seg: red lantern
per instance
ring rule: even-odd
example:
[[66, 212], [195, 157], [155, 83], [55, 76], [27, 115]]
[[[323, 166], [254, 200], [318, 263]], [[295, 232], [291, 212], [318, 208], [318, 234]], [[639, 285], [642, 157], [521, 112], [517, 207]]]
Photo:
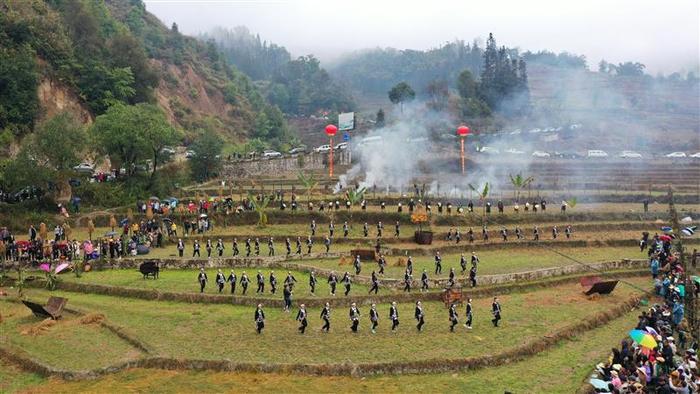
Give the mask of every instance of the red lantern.
[[337, 133], [338, 129], [335, 125], [330, 124], [325, 127], [325, 131], [327, 135], [331, 137], [335, 135]]
[[470, 132], [470, 130], [468, 126], [462, 125], [457, 128], [457, 135], [459, 135], [461, 137], [466, 137]]

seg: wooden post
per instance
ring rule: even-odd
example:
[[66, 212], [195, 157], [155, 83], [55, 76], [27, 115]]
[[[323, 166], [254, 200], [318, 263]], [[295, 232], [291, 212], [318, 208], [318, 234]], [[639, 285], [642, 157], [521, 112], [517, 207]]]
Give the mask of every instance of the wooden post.
[[333, 176], [333, 136], [330, 136], [330, 145], [329, 164], [329, 177], [332, 178]]

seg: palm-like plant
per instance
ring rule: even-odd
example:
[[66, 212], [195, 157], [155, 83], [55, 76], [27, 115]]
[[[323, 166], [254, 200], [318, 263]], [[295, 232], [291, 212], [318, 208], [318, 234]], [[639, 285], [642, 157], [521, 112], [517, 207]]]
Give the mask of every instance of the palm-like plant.
[[366, 191], [366, 187], [361, 187], [363, 188], [356, 189], [352, 189], [348, 190], [346, 194], [349, 202], [353, 205], [357, 205], [358, 204], [364, 199], [364, 195]]
[[526, 178], [522, 176], [519, 172], [515, 177], [511, 173], [509, 176], [512, 184], [514, 188], [514, 192], [516, 195], [516, 202], [519, 202], [519, 199], [521, 191], [530, 185], [534, 181], [534, 177], [531, 176]]
[[475, 187], [471, 184], [468, 185], [471, 190], [475, 192], [479, 197], [480, 202], [481, 200], [483, 212], [482, 216], [485, 216], [485, 201], [489, 193], [490, 187], [488, 182], [486, 182], [483, 187], [484, 188], [478, 188], [482, 190], [480, 191]]
[[256, 201], [252, 194], [248, 194], [248, 198], [252, 205], [254, 210], [258, 213], [259, 218], [257, 223], [258, 227], [264, 227], [268, 224], [267, 209], [268, 205], [270, 201], [269, 197], [263, 195], [260, 201]]
[[314, 188], [318, 185], [319, 181], [313, 177], [310, 173], [307, 177], [303, 172], [299, 171], [298, 175], [298, 179], [306, 189], [307, 199], [307, 203], [310, 202], [310, 198]]

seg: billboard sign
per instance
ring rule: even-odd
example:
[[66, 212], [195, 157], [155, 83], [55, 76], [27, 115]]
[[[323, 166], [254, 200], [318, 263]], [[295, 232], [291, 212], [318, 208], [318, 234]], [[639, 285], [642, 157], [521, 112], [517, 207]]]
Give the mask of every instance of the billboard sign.
[[347, 113], [342, 113], [338, 115], [338, 130], [341, 131], [353, 130], [355, 125], [355, 116], [354, 112], [349, 112]]

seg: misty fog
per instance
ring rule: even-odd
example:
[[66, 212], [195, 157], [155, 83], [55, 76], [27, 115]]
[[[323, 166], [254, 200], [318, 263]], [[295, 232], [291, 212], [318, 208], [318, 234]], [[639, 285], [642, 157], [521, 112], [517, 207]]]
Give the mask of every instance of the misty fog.
[[545, 49], [556, 52], [565, 51], [585, 55], [591, 65], [604, 58], [611, 62], [638, 61], [645, 64], [649, 74], [693, 71], [698, 69], [700, 45], [700, 2], [693, 0], [679, 0], [671, 3], [647, 0], [594, 1], [551, 1], [429, 2], [410, 0], [367, 1], [359, 0], [350, 2], [307, 0], [145, 0], [148, 9], [168, 24], [176, 22], [183, 33], [195, 35], [209, 31], [215, 26], [232, 27], [244, 25], [263, 39], [287, 47], [294, 56], [314, 54], [328, 65], [343, 54], [365, 48], [384, 47], [427, 49], [456, 38], [470, 40], [476, 37], [484, 37], [490, 32], [495, 32], [503, 45], [534, 51]]

